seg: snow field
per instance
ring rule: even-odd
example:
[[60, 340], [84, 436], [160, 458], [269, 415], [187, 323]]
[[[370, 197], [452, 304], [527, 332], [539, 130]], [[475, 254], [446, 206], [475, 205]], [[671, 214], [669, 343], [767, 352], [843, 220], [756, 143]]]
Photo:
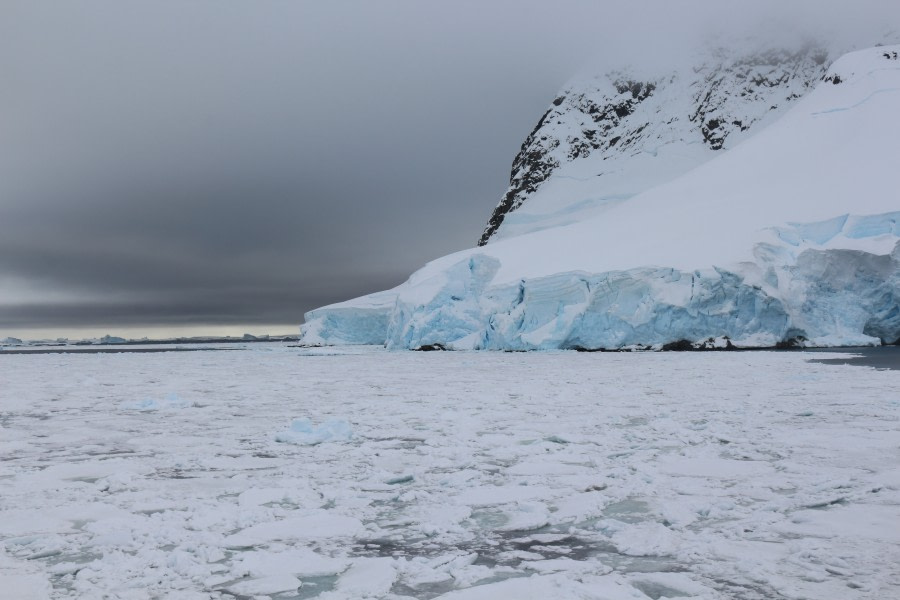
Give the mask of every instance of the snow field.
[[[695, 353], [400, 353], [364, 348], [301, 349], [259, 343], [242, 351], [141, 354], [2, 356], [0, 362], [0, 591], [18, 598], [144, 599], [285, 598], [541, 598], [797, 598], [836, 599], [889, 598], [900, 593], [900, 372], [808, 362], [832, 354], [777, 352]], [[158, 410], [134, 409], [147, 399], [178, 398]], [[278, 442], [287, 430], [301, 438]]]

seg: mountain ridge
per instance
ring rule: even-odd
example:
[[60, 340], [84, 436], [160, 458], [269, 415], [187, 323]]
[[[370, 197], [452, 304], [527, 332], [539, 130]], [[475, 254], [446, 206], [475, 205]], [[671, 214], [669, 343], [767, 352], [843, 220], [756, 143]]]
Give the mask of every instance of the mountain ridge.
[[[830, 54], [824, 45], [808, 42], [797, 48], [737, 51], [719, 47], [690, 65], [672, 69], [616, 69], [596, 77], [576, 78], [565, 85], [528, 135], [513, 162], [508, 188], [493, 212], [477, 244], [481, 247], [500, 234], [505, 219], [530, 200], [553, 175], [565, 177], [566, 168], [580, 170], [580, 178], [614, 176], [632, 156], [668, 145], [681, 145], [680, 152], [691, 156], [680, 166], [641, 164], [640, 181], [628, 180], [622, 190], [618, 181], [611, 183], [609, 196], [631, 196], [656, 183], [694, 167], [745, 138], [741, 135], [762, 122], [783, 112], [825, 76]], [[535, 229], [520, 223], [511, 234], [519, 234]], [[712, 153], [685, 148], [699, 143]], [[592, 187], [604, 188], [602, 181]]]

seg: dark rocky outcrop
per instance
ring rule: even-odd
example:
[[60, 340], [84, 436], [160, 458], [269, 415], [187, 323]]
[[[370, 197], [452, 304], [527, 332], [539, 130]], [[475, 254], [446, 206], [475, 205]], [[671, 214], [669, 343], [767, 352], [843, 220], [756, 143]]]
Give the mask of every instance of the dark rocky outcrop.
[[[602, 160], [647, 151], [676, 139], [700, 142], [715, 151], [726, 149], [733, 134], [746, 131], [772, 111], [784, 107], [799, 98], [825, 76], [829, 53], [814, 45], [797, 50], [772, 50], [737, 56], [723, 50], [713, 51], [703, 62], [692, 69], [659, 74], [654, 77], [636, 77], [624, 72], [615, 72], [590, 80], [577, 80], [569, 84], [553, 101], [526, 138], [512, 164], [509, 187], [494, 210], [478, 242], [481, 247], [494, 236], [508, 214], [518, 209], [562, 164], [599, 154]], [[671, 102], [673, 95], [688, 102]]]

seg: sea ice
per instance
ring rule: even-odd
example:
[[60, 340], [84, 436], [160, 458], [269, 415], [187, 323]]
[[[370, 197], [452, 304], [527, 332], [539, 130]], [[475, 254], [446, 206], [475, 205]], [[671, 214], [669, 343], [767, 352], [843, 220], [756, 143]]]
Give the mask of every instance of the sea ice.
[[[9, 355], [0, 360], [0, 454], [0, 589], [38, 600], [164, 598], [211, 600], [258, 595], [347, 600], [362, 598], [664, 598], [815, 598], [819, 600], [861, 600], [896, 597], [900, 588], [900, 430], [900, 371], [819, 363], [812, 359], [846, 356], [827, 352], [639, 353], [399, 353], [366, 347], [314, 357], [303, 350], [271, 343], [267, 351], [78, 355]], [[290, 444], [274, 440], [272, 422], [289, 423], [300, 412], [324, 421], [334, 415], [353, 415], [354, 435], [338, 443]], [[123, 398], [155, 397], [161, 387], [184, 390], [203, 408], [154, 413], [109, 409]]]

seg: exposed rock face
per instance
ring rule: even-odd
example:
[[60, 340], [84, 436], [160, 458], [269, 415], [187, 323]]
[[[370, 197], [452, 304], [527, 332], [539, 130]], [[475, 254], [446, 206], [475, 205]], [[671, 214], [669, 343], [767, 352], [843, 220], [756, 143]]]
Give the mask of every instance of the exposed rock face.
[[[707, 153], [690, 147], [681, 157], [680, 165], [648, 163], [633, 175], [634, 184], [626, 187], [627, 196], [644, 190], [640, 179], [656, 184], [655, 170], [665, 170], [666, 178], [687, 171], [743, 139], [743, 134], [760, 122], [781, 113], [825, 76], [829, 55], [822, 47], [811, 45], [798, 50], [776, 50], [734, 55], [722, 50], [713, 52], [697, 65], [660, 74], [634, 73], [615, 71], [595, 78], [577, 79], [569, 83], [552, 103], [525, 140], [513, 162], [509, 188], [495, 209], [478, 243], [480, 247], [495, 237], [508, 215], [525, 204], [551, 176], [598, 177], [619, 172], [624, 162], [641, 153], [655, 156], [662, 146], [703, 146]], [[509, 235], [516, 235], [529, 231], [519, 229]], [[574, 164], [574, 172], [567, 174], [567, 167]], [[574, 195], [573, 202], [583, 200]], [[685, 153], [692, 158], [683, 161]]]

